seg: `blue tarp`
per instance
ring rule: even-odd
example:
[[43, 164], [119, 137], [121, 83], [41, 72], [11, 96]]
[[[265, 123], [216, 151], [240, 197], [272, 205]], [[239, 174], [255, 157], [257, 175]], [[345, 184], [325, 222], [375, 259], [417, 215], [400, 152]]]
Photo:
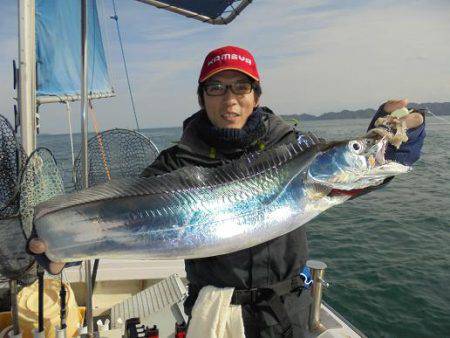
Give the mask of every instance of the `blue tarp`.
[[[37, 80], [37, 96], [52, 95], [73, 95], [80, 94], [81, 54], [81, 7], [80, 0], [36, 0], [36, 36]], [[102, 36], [99, 24], [97, 8], [95, 0], [88, 0], [88, 93], [93, 94], [103, 93], [107, 94], [112, 92], [103, 45]]]
[[167, 4], [173, 6], [191, 11], [214, 19], [220, 16], [235, 0], [181, 0], [159, 0], [159, 1]]

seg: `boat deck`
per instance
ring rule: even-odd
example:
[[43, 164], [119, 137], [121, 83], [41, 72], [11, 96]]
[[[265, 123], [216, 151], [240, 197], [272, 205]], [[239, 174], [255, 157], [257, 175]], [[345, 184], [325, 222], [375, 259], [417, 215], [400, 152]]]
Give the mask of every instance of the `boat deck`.
[[[100, 337], [121, 337], [124, 328], [117, 324], [119, 317], [123, 323], [127, 318], [136, 317], [142, 318], [140, 323], [150, 327], [157, 323], [161, 337], [168, 337], [174, 332], [175, 322], [184, 318], [181, 306], [187, 291], [181, 277], [185, 277], [184, 264], [182, 260], [172, 261], [127, 261], [127, 263], [115, 260], [102, 260], [99, 269], [97, 279], [99, 286], [94, 295], [94, 305], [98, 313], [104, 313], [105, 308], [109, 308], [107, 312], [112, 324], [111, 331], [101, 333]], [[320, 313], [321, 322], [323, 326], [323, 330], [316, 332], [309, 332], [305, 337], [310, 338], [318, 337], [323, 338], [348, 337], [353, 338], [366, 337], [326, 303], [322, 302]], [[84, 281], [84, 268], [80, 266], [65, 269], [65, 275], [71, 283], [79, 283]], [[143, 284], [133, 288], [133, 282], [137, 279], [154, 281], [153, 283]], [[111, 303], [108, 307], [105, 299]], [[103, 303], [100, 310], [98, 304]], [[114, 291], [114, 281], [116, 286]]]

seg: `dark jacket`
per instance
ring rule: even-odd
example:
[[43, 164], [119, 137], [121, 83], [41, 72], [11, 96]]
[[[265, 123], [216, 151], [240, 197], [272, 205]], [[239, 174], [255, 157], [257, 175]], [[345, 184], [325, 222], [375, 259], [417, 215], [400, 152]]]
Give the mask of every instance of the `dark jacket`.
[[[229, 254], [201, 259], [187, 260], [185, 264], [187, 276], [190, 286], [189, 296], [185, 302], [185, 311], [189, 316], [199, 291], [203, 286], [210, 285], [218, 287], [234, 287], [238, 289], [246, 289], [266, 287], [278, 282], [292, 277], [297, 274], [304, 265], [308, 256], [307, 240], [305, 227], [300, 227], [290, 233], [254, 247]], [[240, 145], [219, 147], [220, 145], [212, 146], [210, 142], [205, 141], [204, 131], [201, 130], [205, 116], [203, 111], [195, 114], [185, 121], [181, 139], [178, 144], [166, 150], [162, 151], [158, 158], [143, 172], [143, 176], [154, 176], [186, 166], [198, 165], [196, 166], [216, 167], [239, 157], [246, 153], [271, 148], [282, 144], [296, 142], [300, 133], [267, 108], [259, 108], [263, 125], [257, 137], [249, 140]], [[243, 315], [247, 337], [253, 337], [252, 333], [268, 330], [275, 333], [277, 321], [267, 304], [261, 303], [255, 306], [243, 305]], [[301, 327], [306, 323], [309, 311], [310, 296], [308, 292], [304, 292], [300, 297], [296, 294], [290, 294], [284, 298], [292, 324]]]
[[[200, 289], [208, 284], [218, 287], [234, 287], [238, 289], [264, 288], [295, 276], [304, 265], [308, 256], [308, 251], [305, 226], [299, 228], [285, 235], [248, 249], [220, 256], [185, 261], [187, 277], [190, 283], [189, 296], [185, 302], [185, 312], [190, 314]], [[183, 132], [180, 142], [175, 146], [163, 151], [155, 161], [143, 172], [143, 176], [153, 176], [172, 171], [185, 166], [198, 166], [215, 167], [237, 158], [248, 152], [271, 148], [282, 144], [295, 142], [301, 139], [302, 134], [286, 123], [267, 108], [261, 108], [259, 111], [264, 128], [260, 129], [256, 137], [241, 145], [222, 146], [206, 141], [208, 135], [204, 132], [205, 113], [200, 111], [183, 122]], [[281, 337], [280, 327], [274, 314], [267, 303], [262, 302], [253, 306], [243, 305], [243, 317], [247, 337]], [[294, 328], [294, 337], [301, 337], [309, 315], [310, 293], [304, 290], [300, 295], [294, 293], [281, 297]], [[425, 135], [424, 125], [408, 131], [409, 141], [397, 150], [389, 147], [387, 157], [409, 166], [419, 158]], [[376, 118], [384, 114], [381, 106], [370, 126]]]

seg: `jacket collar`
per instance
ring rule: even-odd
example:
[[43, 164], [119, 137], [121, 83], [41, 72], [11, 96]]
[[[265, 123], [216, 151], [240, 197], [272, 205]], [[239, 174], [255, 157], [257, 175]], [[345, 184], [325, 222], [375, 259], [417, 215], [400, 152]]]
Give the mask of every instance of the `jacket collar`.
[[267, 107], [258, 107], [253, 113], [242, 130], [238, 133], [235, 129], [221, 129], [213, 126], [207, 117], [206, 112], [201, 110], [191, 116], [183, 122], [183, 133], [179, 142], [178, 147], [192, 154], [208, 157], [210, 157], [212, 148], [215, 148], [217, 159], [228, 159], [237, 157], [245, 151], [253, 151], [259, 149], [255, 144], [263, 142], [266, 146], [270, 146], [276, 143], [288, 133], [292, 132], [293, 128], [284, 122], [281, 118], [277, 116]]

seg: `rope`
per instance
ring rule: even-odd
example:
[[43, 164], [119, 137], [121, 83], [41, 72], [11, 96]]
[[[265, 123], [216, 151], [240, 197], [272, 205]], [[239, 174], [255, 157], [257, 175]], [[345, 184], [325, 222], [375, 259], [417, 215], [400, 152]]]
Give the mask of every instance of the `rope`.
[[[91, 60], [92, 67], [91, 68], [91, 75], [89, 76], [90, 80], [90, 83], [88, 88], [93, 88], [94, 79], [95, 67], [95, 63], [96, 59], [95, 56], [95, 52], [91, 52], [93, 53], [89, 53]], [[92, 24], [93, 22], [92, 35], [92, 41], [93, 49], [91, 50], [95, 51], [96, 41], [96, 31], [98, 28], [97, 24], [96, 26], [97, 20], [93, 19], [91, 23]], [[95, 18], [95, 8], [96, 4], [94, 1], [94, 6], [91, 6], [92, 18]], [[92, 94], [92, 91], [89, 93]], [[89, 21], [89, 16], [88, 19]]]
[[91, 116], [96, 134], [96, 136], [101, 154], [103, 165], [105, 169], [108, 180], [112, 180], [111, 179], [110, 171], [108, 167], [106, 155], [104, 149], [102, 137], [99, 130], [98, 125], [91, 100], [89, 100], [88, 103], [89, 108], [88, 110]]
[[[98, 16], [101, 17], [102, 22], [100, 27], [104, 27], [102, 31], [106, 34], [102, 34], [103, 40], [105, 41], [106, 47], [107, 48], [104, 48], [106, 56], [107, 66], [108, 72], [111, 77], [113, 83], [118, 81], [117, 80], [117, 74], [115, 73], [111, 63], [111, 54], [110, 56], [111, 45], [110, 43], [111, 39], [110, 35], [111, 35], [110, 29], [107, 28], [107, 27], [104, 2], [103, 0], [97, 2], [98, 8], [100, 8], [101, 13], [102, 14]], [[114, 88], [113, 86], [113, 90], [114, 92]]]
[[116, 7], [115, 0], [112, 0], [113, 7], [114, 11], [114, 16], [110, 17], [111, 19], [115, 20], [118, 37], [121, 50], [122, 57], [127, 81], [130, 98], [134, 115], [136, 123], [137, 129], [139, 132], [140, 130], [139, 124], [136, 112], [133, 94], [131, 87], [128, 71], [127, 64], [124, 51], [123, 46], [120, 28], [119, 25], [117, 12]]
[[68, 118], [69, 134], [71, 150], [72, 166], [73, 168], [75, 161], [74, 149], [73, 134], [71, 120], [71, 112], [70, 103], [67, 101], [65, 101], [67, 114]]

